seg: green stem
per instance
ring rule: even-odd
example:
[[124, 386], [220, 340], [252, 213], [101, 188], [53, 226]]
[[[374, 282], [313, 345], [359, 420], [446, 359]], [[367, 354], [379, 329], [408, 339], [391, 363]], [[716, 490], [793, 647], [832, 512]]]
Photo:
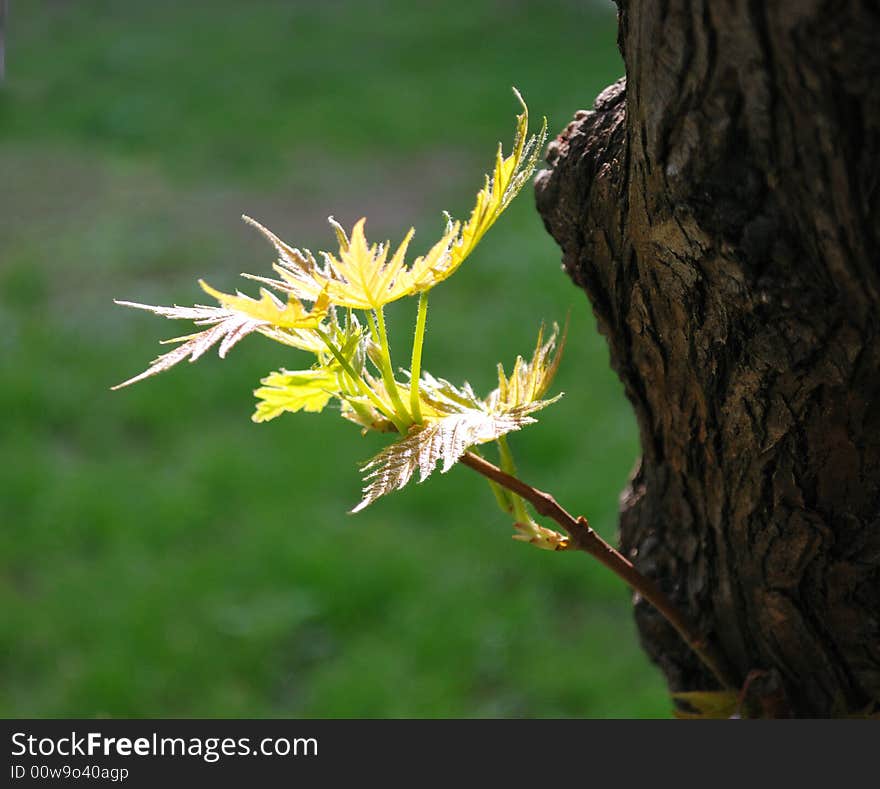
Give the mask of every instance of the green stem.
[[[412, 420], [401, 399], [395, 378], [394, 378], [383, 308], [380, 307], [367, 315], [372, 332], [379, 342], [381, 353], [381, 363], [380, 368], [384, 384], [395, 410], [397, 419], [404, 424], [404, 429], [399, 432], [406, 436], [408, 426], [412, 424]], [[378, 332], [375, 328], [378, 323]]]
[[353, 409], [360, 419], [364, 427], [375, 425], [375, 416], [363, 403], [356, 400], [350, 395], [347, 392], [345, 396], [346, 401]]
[[[506, 489], [490, 478], [485, 478], [491, 489], [498, 505], [502, 512], [513, 517], [514, 513], [512, 494]], [[475, 446], [468, 450], [473, 454], [482, 459], [483, 457], [478, 448]]]
[[388, 418], [402, 435], [406, 435], [407, 427], [399, 419], [396, 414], [391, 411], [364, 381], [362, 376], [357, 373], [326, 332], [316, 327], [316, 331], [338, 363], [351, 378], [365, 396], [371, 401], [378, 411]]
[[413, 344], [411, 364], [410, 399], [410, 405], [413, 419], [415, 423], [422, 424], [422, 415], [420, 406], [419, 387], [420, 373], [428, 304], [428, 291], [422, 291], [419, 295], [417, 317]]
[[[505, 472], [513, 477], [517, 477], [517, 471], [515, 462], [507, 440], [507, 436], [502, 435], [497, 440], [499, 451], [501, 469]], [[510, 495], [514, 518], [521, 523], [527, 525], [530, 519], [523, 499], [511, 490]]]
[[[352, 397], [348, 397], [347, 401], [359, 417], [365, 426], [374, 423], [374, 416], [366, 406]], [[351, 379], [355, 392], [350, 392], [348, 386], [345, 394], [350, 394], [357, 395], [362, 389], [357, 378], [352, 379], [350, 373], [346, 372], [344, 378]], [[347, 332], [353, 323], [354, 317], [352, 308], [348, 307], [346, 311], [346, 322]], [[340, 238], [340, 243], [347, 242], [343, 232]], [[339, 229], [337, 229], [337, 234], [339, 237]]]

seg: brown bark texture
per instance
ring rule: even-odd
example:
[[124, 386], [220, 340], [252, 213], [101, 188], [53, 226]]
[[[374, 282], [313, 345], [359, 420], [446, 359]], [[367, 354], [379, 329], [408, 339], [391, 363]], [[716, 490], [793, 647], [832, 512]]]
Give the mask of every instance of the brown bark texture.
[[[880, 703], [880, 222], [880, 10], [875, 3], [804, 0], [620, 0], [618, 36], [627, 76], [608, 88], [553, 141], [536, 184], [537, 205], [547, 228], [562, 248], [564, 269], [587, 294], [639, 424], [643, 456], [621, 501], [620, 547], [641, 571], [653, 578], [728, 658], [740, 682], [757, 677], [786, 701], [772, 709], [802, 716], [858, 714]], [[675, 690], [710, 689], [713, 681], [667, 623], [650, 607], [636, 599], [636, 617], [643, 645]]]

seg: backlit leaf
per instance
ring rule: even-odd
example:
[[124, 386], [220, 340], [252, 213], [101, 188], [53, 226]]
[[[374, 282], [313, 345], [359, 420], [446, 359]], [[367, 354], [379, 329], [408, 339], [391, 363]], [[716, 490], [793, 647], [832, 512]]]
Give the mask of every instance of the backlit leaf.
[[404, 259], [415, 230], [410, 229], [392, 256], [389, 244], [368, 244], [364, 231], [365, 219], [358, 220], [349, 236], [335, 220], [330, 219], [339, 243], [339, 253], [320, 252], [323, 263], [319, 264], [312, 252], [291, 247], [253, 218], [243, 217], [271, 242], [279, 256], [274, 267], [280, 280], [250, 275], [246, 276], [290, 293], [296, 298], [315, 301], [324, 291], [333, 305], [358, 309], [377, 309], [400, 298], [428, 290], [455, 272], [530, 178], [546, 139], [546, 118], [538, 135], [528, 136], [528, 109], [520, 94], [513, 90], [524, 110], [517, 118], [516, 132], [511, 154], [505, 157], [500, 143], [492, 173], [487, 174], [467, 222], [462, 223], [447, 216], [447, 224], [443, 235], [426, 254], [415, 259], [410, 267]]
[[166, 343], [180, 342], [182, 344], [170, 351], [157, 357], [145, 371], [113, 387], [114, 390], [127, 386], [164, 371], [186, 359], [193, 363], [213, 346], [220, 342], [219, 354], [222, 359], [239, 340], [260, 328], [260, 322], [247, 316], [234, 311], [221, 308], [200, 306], [190, 308], [153, 306], [130, 302], [116, 301], [121, 305], [150, 311], [168, 318], [194, 320], [197, 325], [207, 325], [211, 327], [201, 332], [164, 341]]
[[360, 470], [367, 473], [363, 499], [351, 512], [358, 512], [383, 495], [404, 487], [418, 470], [420, 483], [432, 473], [438, 463], [442, 461], [442, 473], [447, 472], [471, 446], [488, 442], [536, 421], [526, 414], [515, 413], [492, 415], [473, 410], [448, 416], [426, 425], [414, 428], [407, 436], [385, 448]]
[[466, 382], [459, 388], [446, 379], [435, 377], [425, 370], [420, 379], [419, 393], [422, 405], [422, 412], [426, 419], [439, 418], [448, 415], [474, 410], [485, 411], [484, 402], [474, 393], [470, 384]]
[[219, 341], [219, 356], [223, 359], [233, 346], [250, 333], [259, 332], [279, 342], [308, 350], [316, 349], [316, 337], [304, 334], [304, 330], [315, 329], [328, 312], [329, 306], [326, 295], [319, 293], [311, 310], [307, 310], [297, 298], [291, 296], [285, 304], [264, 289], [259, 301], [239, 293], [233, 296], [216, 290], [200, 281], [203, 290], [221, 303], [221, 307], [198, 305], [191, 307], [164, 307], [117, 300], [116, 304], [149, 311], [166, 318], [191, 320], [198, 326], [210, 326], [203, 331], [163, 341], [165, 343], [182, 343], [178, 347], [156, 358], [146, 371], [113, 387], [119, 389], [164, 371], [186, 359], [193, 363]]
[[253, 422], [263, 422], [271, 420], [286, 411], [295, 412], [302, 410], [309, 412], [320, 412], [334, 396], [338, 396], [339, 391], [338, 374], [323, 368], [292, 372], [285, 370], [272, 373], [260, 382], [264, 385], [253, 392], [259, 401], [252, 417]]
[[331, 218], [331, 223], [336, 230], [340, 245], [339, 253], [320, 252], [324, 264], [319, 264], [310, 252], [293, 249], [252, 218], [244, 218], [272, 242], [279, 254], [279, 259], [273, 267], [282, 279], [276, 280], [253, 276], [249, 277], [290, 293], [297, 298], [316, 299], [320, 293], [326, 293], [331, 303], [337, 306], [368, 310], [377, 308], [410, 294], [410, 279], [406, 268], [405, 257], [414, 229], [410, 230], [389, 260], [389, 244], [368, 244], [364, 233], [365, 219], [360, 219], [355, 225], [349, 239], [342, 228]]
[[[546, 140], [546, 118], [538, 135], [528, 136], [529, 119], [527, 106], [518, 91], [513, 90], [524, 111], [517, 118], [516, 132], [511, 154], [505, 158], [499, 142], [494, 169], [491, 175], [486, 174], [483, 187], [477, 194], [476, 203], [467, 222], [462, 224], [449, 218], [446, 232], [436, 248], [431, 253], [415, 263], [412, 270], [413, 292], [427, 290], [452, 275], [470, 254], [479, 242], [531, 177]], [[441, 250], [449, 250], [441, 255]]]
[[319, 293], [315, 298], [312, 310], [307, 310], [299, 299], [291, 295], [286, 304], [265, 289], [261, 289], [261, 297], [258, 301], [238, 292], [234, 295], [226, 294], [216, 290], [200, 279], [199, 285], [207, 294], [212, 296], [224, 307], [278, 328], [294, 329], [315, 328], [326, 314], [329, 306], [329, 300], [326, 293]]
[[502, 366], [498, 365], [498, 387], [489, 394], [485, 400], [487, 410], [494, 413], [502, 413], [531, 404], [542, 403], [541, 408], [554, 402], [561, 395], [546, 401], [540, 400], [549, 388], [558, 369], [565, 343], [565, 332], [557, 350], [558, 326], [554, 325], [553, 333], [545, 343], [543, 327], [539, 330], [536, 346], [531, 360], [527, 363], [520, 355], [516, 359], [512, 373], [507, 377]]

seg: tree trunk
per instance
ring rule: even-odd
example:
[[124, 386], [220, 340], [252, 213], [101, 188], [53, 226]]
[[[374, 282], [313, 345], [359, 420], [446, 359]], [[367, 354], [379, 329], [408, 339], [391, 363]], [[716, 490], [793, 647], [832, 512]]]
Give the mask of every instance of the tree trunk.
[[[880, 702], [880, 170], [880, 11], [869, 2], [664, 0], [619, 0], [619, 42], [628, 75], [598, 96], [592, 111], [581, 111], [548, 149], [549, 168], [538, 175], [538, 210], [562, 250], [565, 270], [586, 292], [638, 420], [643, 455], [622, 500], [621, 547], [641, 571], [654, 578], [725, 655], [743, 683], [751, 676], [786, 700], [763, 712], [814, 716], [863, 713]], [[638, 599], [634, 607], [643, 645], [675, 690], [712, 689], [713, 681], [664, 620]]]

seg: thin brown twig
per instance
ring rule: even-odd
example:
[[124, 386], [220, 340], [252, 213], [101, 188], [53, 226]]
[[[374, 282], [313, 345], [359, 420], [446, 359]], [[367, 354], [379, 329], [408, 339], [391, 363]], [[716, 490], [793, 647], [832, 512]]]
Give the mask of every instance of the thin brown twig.
[[722, 654], [683, 617], [681, 613], [653, 581], [639, 572], [630, 562], [597, 534], [583, 516], [575, 518], [560, 505], [552, 495], [531, 486], [471, 452], [466, 452], [460, 462], [487, 478], [515, 493], [530, 503], [540, 515], [551, 518], [567, 532], [574, 546], [596, 558], [656, 608], [675, 629], [692, 650], [725, 688], [734, 689], [739, 685]]

